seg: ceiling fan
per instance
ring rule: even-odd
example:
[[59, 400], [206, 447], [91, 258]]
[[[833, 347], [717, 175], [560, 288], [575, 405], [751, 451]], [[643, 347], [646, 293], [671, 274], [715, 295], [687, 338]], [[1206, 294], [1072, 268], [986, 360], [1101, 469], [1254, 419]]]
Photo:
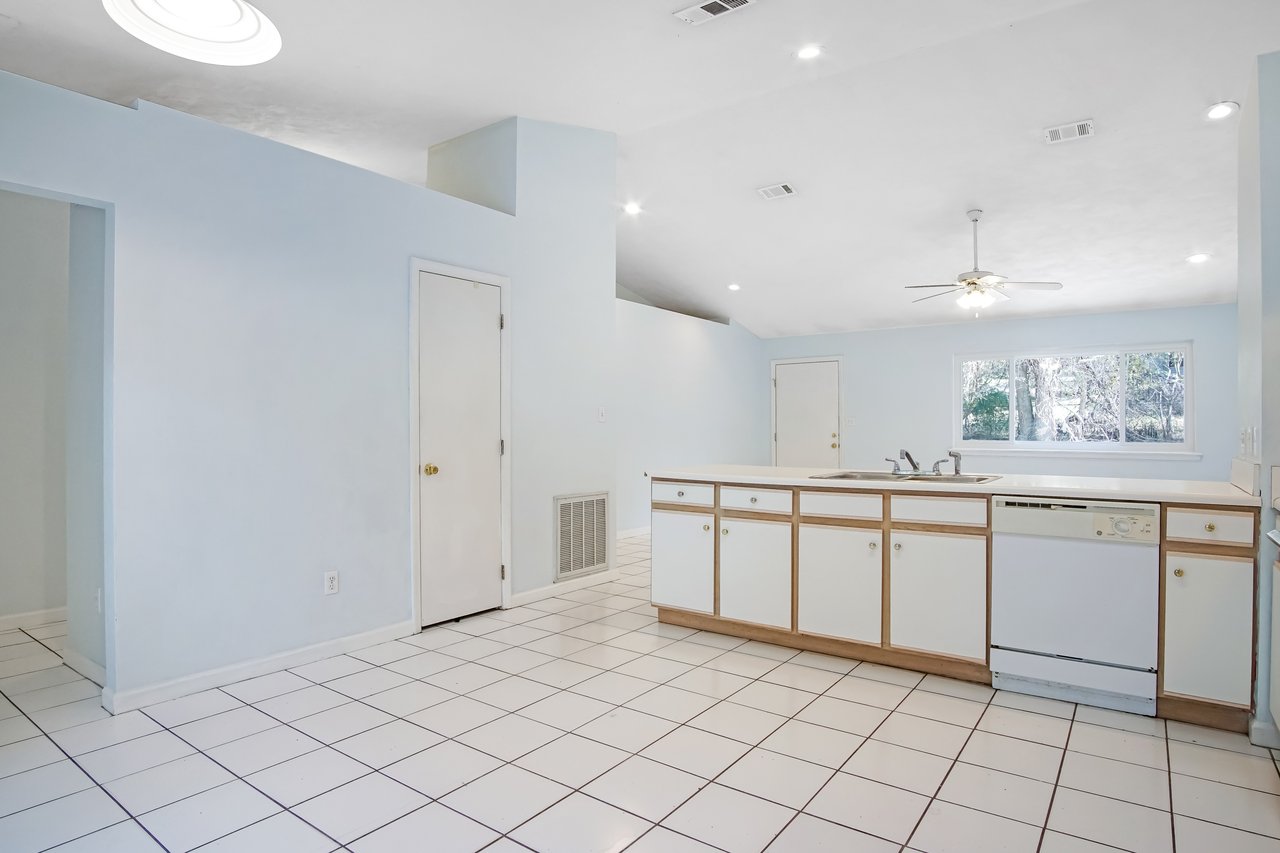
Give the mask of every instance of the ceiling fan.
[[980, 208], [966, 211], [973, 228], [974, 258], [973, 270], [959, 273], [954, 284], [921, 285], [907, 286], [907, 289], [922, 289], [945, 288], [943, 292], [913, 300], [913, 304], [953, 293], [960, 292], [956, 302], [961, 307], [967, 309], [985, 308], [998, 301], [1009, 300], [1006, 289], [1038, 290], [1047, 291], [1060, 290], [1063, 286], [1061, 282], [1012, 281], [1001, 275], [979, 269], [978, 262], [977, 239], [978, 222], [983, 212]]

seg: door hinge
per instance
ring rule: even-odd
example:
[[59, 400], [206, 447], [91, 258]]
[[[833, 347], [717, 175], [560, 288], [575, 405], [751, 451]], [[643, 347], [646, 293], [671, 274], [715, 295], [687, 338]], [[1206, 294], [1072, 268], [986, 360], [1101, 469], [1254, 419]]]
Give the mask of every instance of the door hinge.
[[505, 454], [505, 440], [500, 438], [500, 456]]
[[499, 320], [499, 329], [502, 330], [505, 328], [505, 315], [500, 313]]
[[504, 580], [506, 579], [506, 570], [505, 565], [500, 566], [501, 575], [501, 579]]

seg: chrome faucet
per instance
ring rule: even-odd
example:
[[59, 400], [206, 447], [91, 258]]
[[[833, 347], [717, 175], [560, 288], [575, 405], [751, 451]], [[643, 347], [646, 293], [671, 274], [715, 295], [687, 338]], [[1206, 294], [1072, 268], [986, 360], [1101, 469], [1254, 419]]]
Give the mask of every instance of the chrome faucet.
[[912, 473], [919, 474], [921, 469], [907, 449], [900, 449], [900, 459], [904, 459], [911, 465]]
[[954, 475], [959, 475], [961, 472], [960, 468], [961, 464], [961, 456], [959, 452], [953, 450], [948, 452], [948, 458], [936, 461], [932, 467], [932, 474], [940, 476], [942, 473], [940, 466], [944, 463], [951, 461], [954, 463]]

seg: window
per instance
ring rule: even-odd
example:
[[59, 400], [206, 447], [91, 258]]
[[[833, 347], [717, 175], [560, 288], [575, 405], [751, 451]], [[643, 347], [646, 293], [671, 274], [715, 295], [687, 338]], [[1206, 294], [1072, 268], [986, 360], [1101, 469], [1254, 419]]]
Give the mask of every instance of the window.
[[1186, 379], [1190, 348], [1187, 344], [1158, 347], [1047, 354], [1017, 354], [958, 358], [958, 440], [976, 446], [1050, 450], [1075, 450], [1184, 451], [1190, 448]]

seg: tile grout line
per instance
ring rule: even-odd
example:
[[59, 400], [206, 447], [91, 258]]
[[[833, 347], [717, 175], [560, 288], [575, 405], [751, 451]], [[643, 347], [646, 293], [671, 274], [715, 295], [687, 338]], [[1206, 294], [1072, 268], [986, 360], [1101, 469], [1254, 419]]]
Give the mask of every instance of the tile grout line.
[[1050, 799], [1046, 810], [1044, 826], [1042, 827], [1039, 840], [1037, 844], [1037, 853], [1042, 849], [1048, 831], [1048, 823], [1052, 814], [1054, 804], [1059, 788], [1066, 757], [1070, 744], [1076, 718], [1079, 708], [1079, 704], [1073, 703], [1072, 712], [1069, 722], [1066, 740], [1064, 742], [1062, 752], [1050, 795]]
[[[92, 782], [94, 786], [110, 799], [126, 816], [125, 820], [118, 821], [98, 828], [75, 838], [69, 839], [65, 839], [57, 844], [63, 844], [86, 837], [100, 831], [110, 828], [127, 821], [131, 821], [139, 826], [161, 849], [167, 852], [169, 848], [160, 842], [150, 830], [139, 821], [136, 818], [110, 791], [91, 774], [60, 744], [44, 733], [42, 729], [22, 709], [15, 705], [19, 712], [42, 733], [37, 737], [42, 737], [51, 743], [82, 773]], [[80, 793], [85, 790], [90, 790], [90, 788], [86, 788], [43, 803], [20, 810], [14, 814], [45, 805], [74, 795]], [[30, 768], [34, 770], [40, 768]], [[41, 767], [46, 766], [50, 765], [41, 765]], [[50, 762], [52, 764], [58, 762]]]

